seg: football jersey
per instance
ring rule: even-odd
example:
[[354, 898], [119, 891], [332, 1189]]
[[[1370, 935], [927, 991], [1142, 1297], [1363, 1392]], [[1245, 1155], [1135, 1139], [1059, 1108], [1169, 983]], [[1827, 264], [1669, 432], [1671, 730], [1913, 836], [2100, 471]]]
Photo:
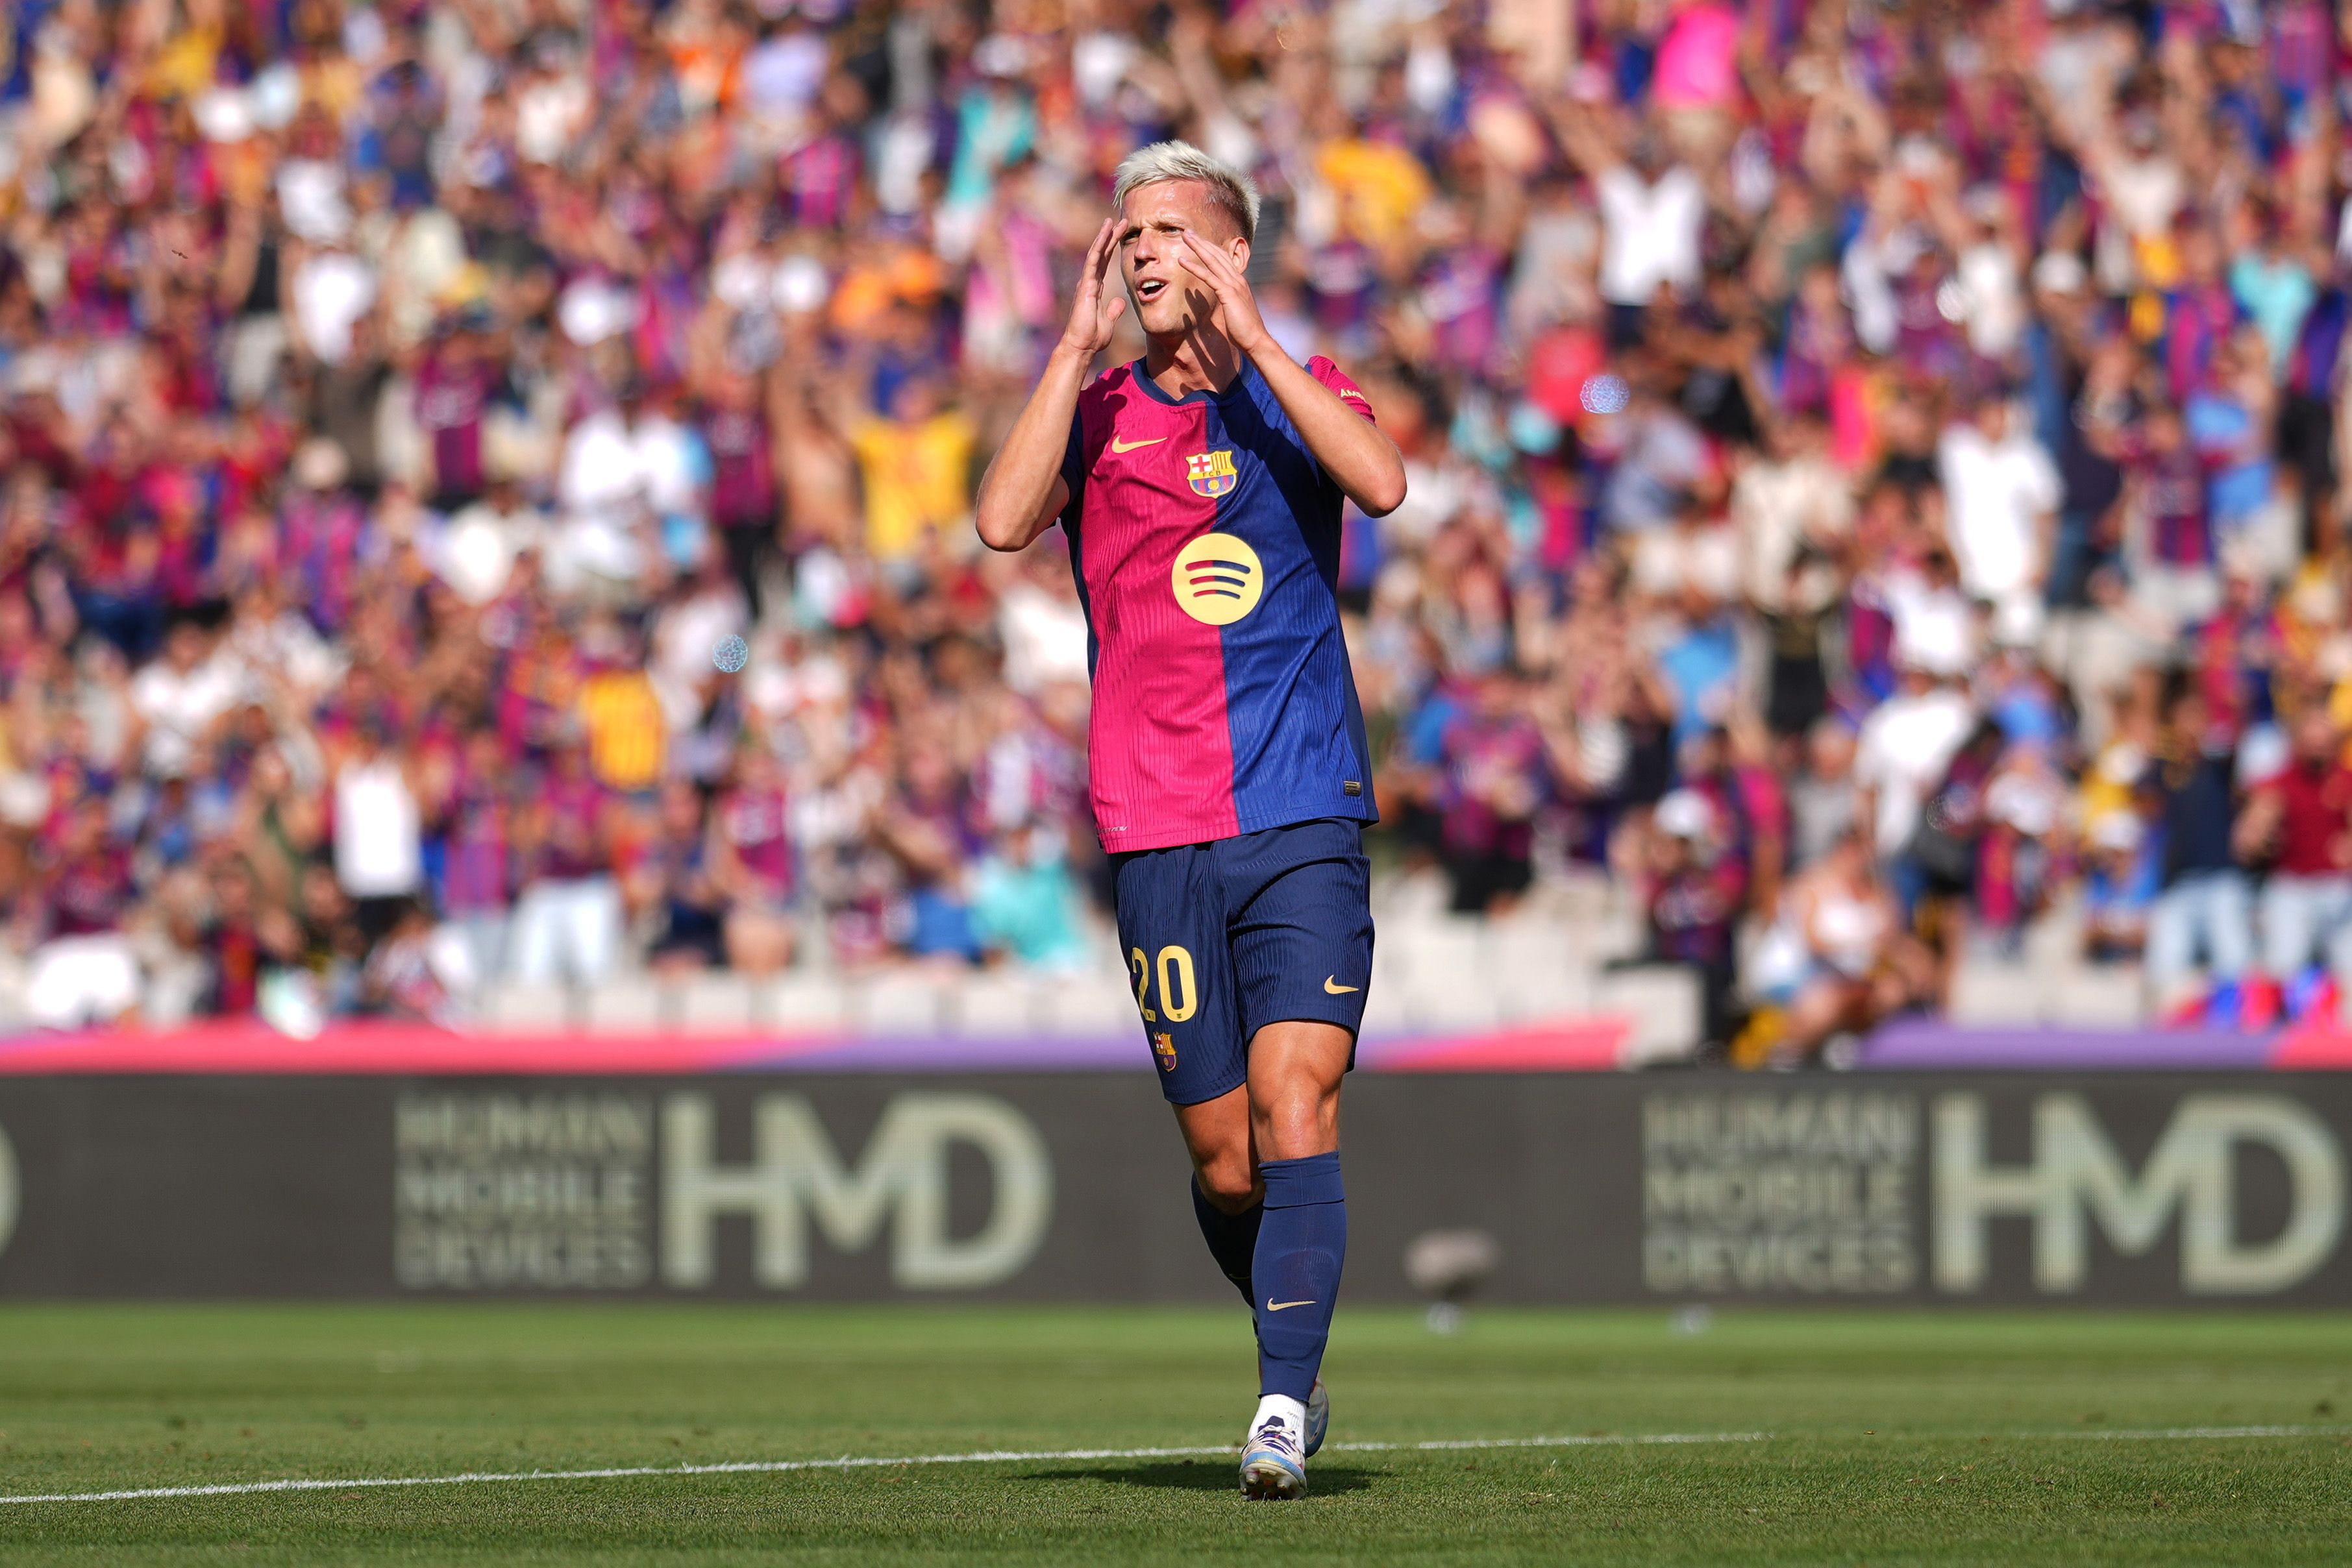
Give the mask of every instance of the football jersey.
[[[1062, 471], [1070, 497], [1061, 517], [1089, 631], [1091, 796], [1100, 841], [1111, 852], [1202, 842], [1321, 817], [1375, 821], [1368, 744], [1336, 604], [1343, 493], [1315, 459], [1260, 373], [1248, 364], [1225, 391], [1170, 397], [1135, 362], [1110, 371], [1081, 392]], [[1369, 421], [1374, 416], [1361, 392], [1327, 359], [1315, 358], [1307, 369]]]

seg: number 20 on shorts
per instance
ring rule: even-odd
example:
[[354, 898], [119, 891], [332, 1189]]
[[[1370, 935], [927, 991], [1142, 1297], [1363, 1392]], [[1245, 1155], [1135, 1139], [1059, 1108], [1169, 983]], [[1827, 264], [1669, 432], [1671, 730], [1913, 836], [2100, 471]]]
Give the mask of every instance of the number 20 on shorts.
[[[1130, 967], [1139, 1007], [1145, 1022], [1158, 1021], [1163, 1012], [1168, 1021], [1181, 1022], [1190, 1019], [1196, 1010], [1198, 1001], [1192, 955], [1184, 946], [1171, 945], [1160, 949], [1156, 962], [1148, 959], [1140, 947], [1130, 948]], [[1150, 991], [1156, 977], [1160, 1005], [1157, 1012], [1151, 1004]]]

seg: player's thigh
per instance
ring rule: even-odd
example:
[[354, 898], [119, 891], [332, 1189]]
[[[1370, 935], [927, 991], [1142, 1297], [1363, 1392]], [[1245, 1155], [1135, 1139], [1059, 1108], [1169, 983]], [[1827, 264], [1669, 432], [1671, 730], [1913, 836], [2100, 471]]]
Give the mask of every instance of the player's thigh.
[[1222, 899], [1207, 851], [1200, 845], [1118, 855], [1113, 868], [1114, 906], [1128, 979], [1166, 1099], [1179, 1105], [1198, 1104], [1228, 1093], [1245, 1083], [1246, 1063]]
[[1254, 842], [1227, 867], [1231, 942], [1244, 1030], [1253, 1037], [1271, 1024], [1299, 1020], [1337, 1026], [1352, 1040], [1360, 1029], [1370, 979], [1373, 928], [1369, 904], [1369, 871], [1358, 823], [1320, 820], [1252, 836]]
[[1248, 1105], [1252, 1148], [1257, 1160], [1288, 1160], [1328, 1153], [1339, 1147], [1339, 1091], [1353, 1054], [1353, 1037], [1339, 1025], [1313, 1020], [1289, 1019], [1269, 1023], [1257, 1030], [1250, 1041]]

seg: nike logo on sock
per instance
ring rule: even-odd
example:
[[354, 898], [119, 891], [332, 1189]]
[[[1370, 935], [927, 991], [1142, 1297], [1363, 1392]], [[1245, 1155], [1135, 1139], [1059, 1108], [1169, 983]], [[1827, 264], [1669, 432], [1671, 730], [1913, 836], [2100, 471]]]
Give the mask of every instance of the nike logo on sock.
[[1272, 1313], [1297, 1306], [1316, 1304], [1313, 1300], [1291, 1301], [1277, 1303], [1269, 1299], [1266, 1303], [1266, 1310]]
[[1121, 454], [1163, 442], [1169, 438], [1163, 437], [1124, 442], [1115, 436], [1110, 444], [1110, 450], [1115, 454]]
[[1351, 985], [1341, 986], [1336, 982], [1336, 976], [1328, 976], [1324, 983], [1324, 988], [1328, 994], [1337, 995], [1357, 992], [1361, 988]]

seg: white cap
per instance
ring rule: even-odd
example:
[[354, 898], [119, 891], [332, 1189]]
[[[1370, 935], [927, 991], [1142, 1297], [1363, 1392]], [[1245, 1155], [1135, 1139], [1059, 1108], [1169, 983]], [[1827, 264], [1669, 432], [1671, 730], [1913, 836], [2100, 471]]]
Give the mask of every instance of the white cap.
[[1703, 841], [1712, 835], [1714, 810], [1705, 797], [1689, 789], [1678, 789], [1668, 793], [1658, 803], [1653, 819], [1657, 831], [1669, 837]]

